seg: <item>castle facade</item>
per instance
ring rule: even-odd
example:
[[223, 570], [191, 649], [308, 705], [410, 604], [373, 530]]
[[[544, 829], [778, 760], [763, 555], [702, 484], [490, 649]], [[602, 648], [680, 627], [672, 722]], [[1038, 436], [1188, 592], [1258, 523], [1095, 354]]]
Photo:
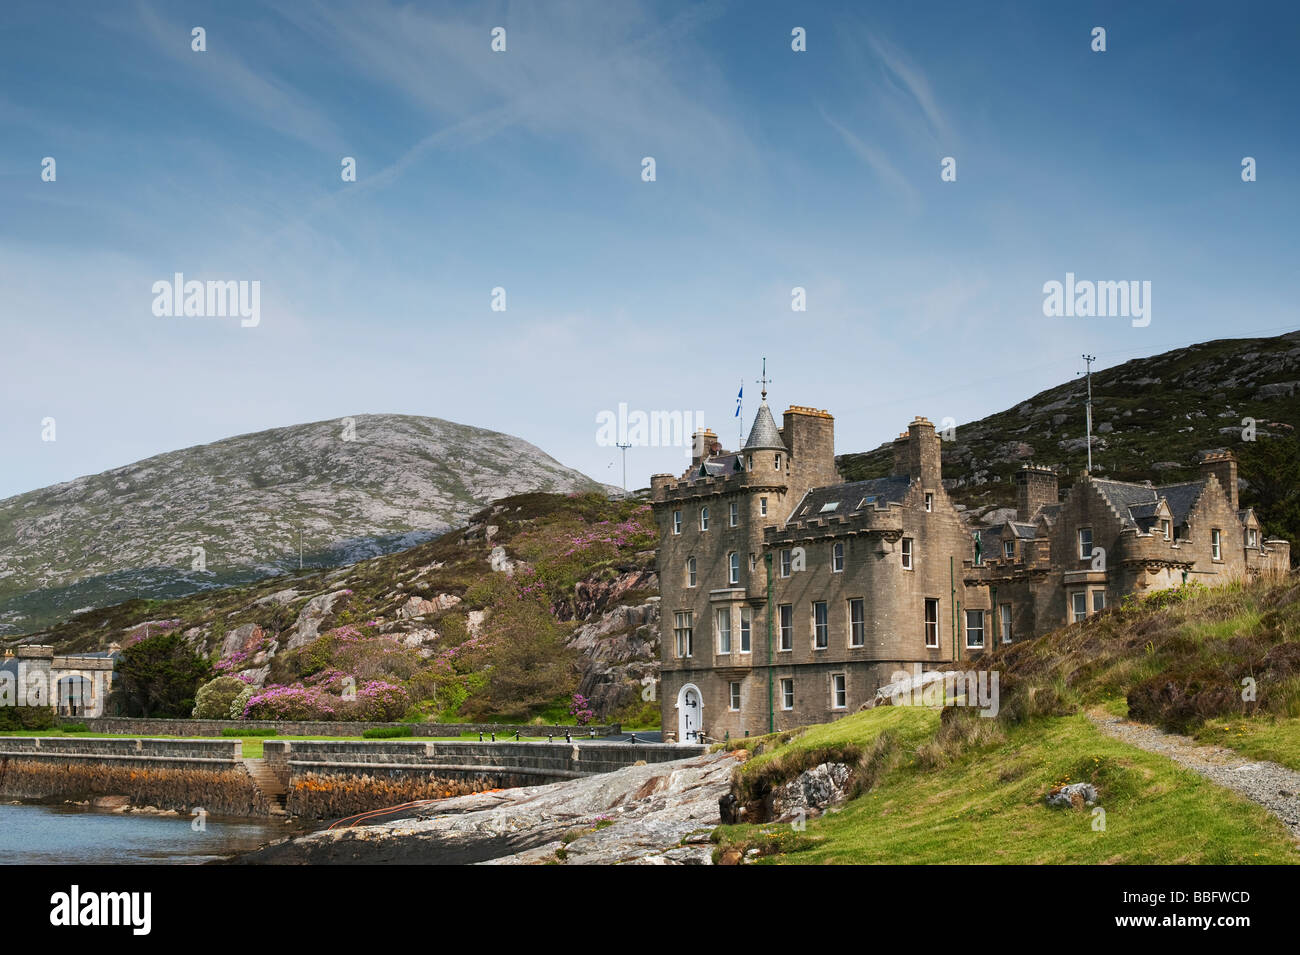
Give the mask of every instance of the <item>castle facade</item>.
[[837, 718], [861, 707], [898, 671], [981, 657], [1005, 643], [1036, 636], [1101, 610], [1128, 594], [1172, 587], [1191, 579], [1211, 583], [1289, 568], [1289, 543], [1264, 539], [1253, 511], [1238, 508], [1235, 458], [1225, 451], [1205, 456], [1199, 481], [1161, 487], [1096, 479], [1085, 473], [1061, 500], [1055, 471], [1029, 466], [1018, 472], [1016, 520], [973, 528], [943, 488], [940, 439], [929, 420], [917, 417], [893, 444], [893, 468], [888, 477], [844, 483], [834, 464], [834, 419], [827, 411], [793, 405], [778, 428], [765, 394], [743, 449], [724, 452], [712, 431], [697, 431], [693, 464], [684, 474], [652, 476], [652, 504], [659, 530], [658, 568], [661, 590], [661, 706], [665, 738], [686, 742], [759, 734]]

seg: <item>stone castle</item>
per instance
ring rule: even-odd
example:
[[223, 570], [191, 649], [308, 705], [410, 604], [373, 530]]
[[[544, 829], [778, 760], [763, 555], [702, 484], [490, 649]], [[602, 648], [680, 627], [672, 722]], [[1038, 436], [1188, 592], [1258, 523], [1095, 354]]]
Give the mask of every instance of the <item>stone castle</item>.
[[994, 526], [972, 527], [944, 489], [939, 436], [930, 421], [919, 416], [893, 443], [893, 469], [888, 477], [843, 483], [835, 467], [833, 418], [827, 411], [792, 405], [778, 428], [764, 393], [744, 448], [725, 452], [708, 429], [696, 432], [692, 466], [679, 477], [660, 473], [652, 477], [652, 504], [660, 535], [658, 551], [662, 629], [661, 708], [665, 738], [685, 742], [760, 734], [838, 718], [868, 702], [896, 673], [979, 657], [1001, 644], [1036, 636], [1099, 611], [1127, 595], [1176, 586], [1187, 580], [1215, 583], [1261, 573], [1286, 572], [1290, 559], [1288, 542], [1263, 539], [1255, 513], [1239, 507], [1235, 457], [1225, 451], [1204, 455], [1198, 481], [1164, 486], [1103, 480], [1083, 473], [1061, 501], [1055, 471], [1030, 465], [1018, 472], [1016, 518]]

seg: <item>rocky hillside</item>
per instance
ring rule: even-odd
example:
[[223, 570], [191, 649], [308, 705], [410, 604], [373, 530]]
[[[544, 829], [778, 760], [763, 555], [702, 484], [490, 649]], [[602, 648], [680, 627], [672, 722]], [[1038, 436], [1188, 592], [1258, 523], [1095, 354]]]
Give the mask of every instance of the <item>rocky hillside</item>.
[[588, 699], [595, 720], [619, 719], [639, 726], [658, 722], [658, 704], [650, 699], [658, 672], [658, 581], [654, 569], [655, 524], [646, 503], [592, 492], [580, 495], [526, 494], [505, 498], [474, 514], [468, 524], [427, 543], [346, 567], [288, 575], [169, 601], [137, 600], [81, 614], [22, 641], [48, 643], [63, 651], [93, 651], [175, 631], [210, 660], [216, 673], [238, 676], [266, 698], [260, 716], [315, 719], [338, 701], [345, 680], [387, 687], [405, 703], [397, 715], [413, 718], [572, 721], [569, 711], [575, 691]]
[[[1272, 503], [1251, 500], [1252, 448], [1243, 439], [1243, 418], [1256, 421], [1256, 446], [1277, 438], [1294, 446], [1300, 415], [1300, 331], [1273, 338], [1229, 339], [1208, 342], [1125, 363], [1093, 373], [1093, 472], [1116, 479], [1170, 483], [1196, 477], [1196, 453], [1211, 448], [1231, 448], [1242, 458], [1243, 498], [1247, 503]], [[1014, 504], [1013, 473], [1025, 462], [1058, 467], [1063, 489], [1071, 484], [1070, 477], [1086, 467], [1085, 411], [1086, 385], [1082, 375], [1074, 380], [1042, 392], [1012, 408], [974, 422], [956, 425], [954, 440], [944, 443], [943, 463], [945, 483], [957, 500], [981, 514]], [[893, 460], [889, 445], [871, 451], [839, 457], [840, 470], [849, 481], [887, 474]]]
[[167, 598], [259, 579], [297, 568], [300, 530], [306, 567], [339, 566], [409, 547], [443, 533], [492, 500], [526, 491], [583, 492], [601, 487], [520, 438], [433, 418], [399, 415], [359, 415], [351, 418], [273, 429], [174, 452], [0, 501], [0, 633], [28, 633], [82, 609], [112, 605], [134, 597]]

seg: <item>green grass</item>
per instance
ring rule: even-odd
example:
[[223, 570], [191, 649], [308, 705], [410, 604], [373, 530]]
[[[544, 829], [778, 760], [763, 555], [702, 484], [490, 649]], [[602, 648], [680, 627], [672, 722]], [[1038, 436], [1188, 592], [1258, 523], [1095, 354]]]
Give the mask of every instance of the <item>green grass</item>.
[[1283, 717], [1275, 720], [1262, 718], [1219, 720], [1208, 722], [1194, 736], [1201, 743], [1229, 747], [1252, 759], [1272, 761], [1300, 771], [1300, 717]]
[[[763, 750], [749, 759], [741, 768], [743, 774], [756, 773], [761, 767], [778, 759], [787, 759], [800, 752], [835, 747], [847, 744], [866, 744], [885, 731], [894, 731], [903, 745], [916, 746], [931, 736], [938, 727], [939, 710], [919, 707], [887, 706], [860, 712], [830, 723], [813, 725], [798, 731], [733, 741], [732, 749]], [[786, 742], [775, 744], [781, 738], [789, 738]]]
[[[721, 827], [718, 838], [724, 844], [780, 848], [760, 861], [785, 863], [1048, 864], [1300, 864], [1300, 852], [1281, 823], [1264, 810], [1166, 759], [1104, 736], [1082, 715], [1037, 719], [1009, 729], [1004, 743], [971, 749], [941, 769], [923, 769], [914, 758], [888, 774], [873, 790], [845, 805], [842, 810], [808, 822], [806, 832], [795, 833], [789, 825], [774, 824]], [[1043, 796], [1057, 784], [1088, 780], [1099, 787], [1106, 831], [1093, 831], [1093, 812], [1046, 808]]]

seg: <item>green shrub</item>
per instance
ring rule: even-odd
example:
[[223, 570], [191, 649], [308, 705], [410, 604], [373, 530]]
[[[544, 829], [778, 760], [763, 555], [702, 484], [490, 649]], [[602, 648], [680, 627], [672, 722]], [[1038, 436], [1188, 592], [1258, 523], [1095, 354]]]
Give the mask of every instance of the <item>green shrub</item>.
[[252, 686], [245, 686], [235, 698], [231, 701], [228, 713], [228, 718], [234, 720], [243, 719], [245, 706], [248, 702], [257, 692], [256, 688]]
[[77, 733], [88, 732], [90, 728], [84, 723], [74, 722], [60, 724], [58, 728], [61, 732], [68, 733]]
[[0, 731], [33, 730], [51, 729], [56, 725], [53, 707], [27, 706], [1, 706], [0, 711]]
[[200, 687], [196, 694], [196, 704], [192, 713], [194, 718], [203, 719], [229, 719], [231, 704], [248, 685], [237, 677], [227, 675], [218, 677]]
[[363, 738], [370, 739], [381, 739], [401, 737], [409, 737], [414, 735], [414, 731], [412, 725], [406, 725], [394, 727], [375, 727], [367, 729], [362, 733]]

